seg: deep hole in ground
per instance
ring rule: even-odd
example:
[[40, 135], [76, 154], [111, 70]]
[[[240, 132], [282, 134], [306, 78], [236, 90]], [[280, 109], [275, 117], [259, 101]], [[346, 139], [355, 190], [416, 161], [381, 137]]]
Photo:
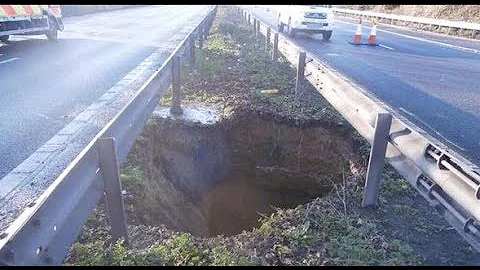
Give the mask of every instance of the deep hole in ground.
[[332, 183], [342, 182], [343, 171], [347, 170], [350, 158], [354, 151], [351, 130], [338, 127], [313, 126], [306, 128], [302, 128], [263, 119], [254, 113], [235, 114], [227, 119], [220, 119], [214, 108], [203, 105], [185, 108], [183, 116], [174, 118], [169, 113], [167, 108], [157, 108], [129, 157], [129, 163], [139, 164], [145, 176], [142, 191], [134, 196], [135, 211], [131, 211], [141, 223], [152, 225], [164, 224], [175, 230], [187, 231], [198, 236], [233, 235], [257, 226], [260, 215], [268, 215], [276, 208], [294, 208], [300, 204], [306, 203], [317, 197], [325, 195], [332, 189]]

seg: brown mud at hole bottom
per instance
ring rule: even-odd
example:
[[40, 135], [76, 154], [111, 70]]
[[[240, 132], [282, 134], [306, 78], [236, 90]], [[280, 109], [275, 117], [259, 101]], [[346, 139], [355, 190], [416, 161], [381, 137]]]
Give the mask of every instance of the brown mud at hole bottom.
[[181, 116], [172, 116], [166, 107], [158, 107], [150, 119], [130, 155], [128, 163], [141, 165], [146, 176], [145, 191], [135, 202], [135, 214], [141, 222], [151, 225], [164, 224], [174, 230], [187, 231], [198, 236], [233, 235], [257, 226], [260, 213], [267, 215], [274, 211], [273, 207], [286, 208], [293, 208], [300, 204], [306, 203], [317, 197], [325, 195], [331, 190], [332, 183], [342, 183], [342, 171], [350, 170], [349, 163], [353, 156], [353, 142], [351, 130], [332, 126], [319, 125], [306, 128], [301, 128], [262, 119], [256, 113], [244, 112], [221, 119], [215, 108], [202, 105], [184, 107], [185, 114]]

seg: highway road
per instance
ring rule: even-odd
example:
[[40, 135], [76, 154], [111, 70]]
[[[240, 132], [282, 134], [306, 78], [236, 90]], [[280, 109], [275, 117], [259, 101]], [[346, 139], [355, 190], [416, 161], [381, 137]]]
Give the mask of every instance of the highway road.
[[[336, 17], [332, 38], [328, 41], [323, 41], [321, 35], [313, 36], [299, 34], [293, 39], [297, 44], [312, 53], [380, 99], [406, 118], [440, 141], [453, 149], [478, 166], [480, 161], [480, 43], [476, 40], [472, 40], [383, 25], [377, 26], [376, 42], [381, 46], [358, 46], [350, 44], [356, 29], [357, 20]], [[276, 28], [277, 14], [274, 9], [262, 6], [248, 8], [255, 15]], [[362, 30], [362, 39], [365, 43], [371, 29], [369, 23], [364, 20]]]
[[[200, 21], [209, 6], [179, 6], [169, 5], [142, 7], [64, 18], [65, 32], [59, 32], [59, 40], [55, 43], [48, 42], [44, 36], [11, 36], [9, 44], [0, 45], [0, 145], [0, 179], [28, 157], [153, 52], [162, 48], [169, 53], [186, 35], [186, 30], [191, 29], [194, 23]], [[164, 60], [169, 55], [165, 53]]]

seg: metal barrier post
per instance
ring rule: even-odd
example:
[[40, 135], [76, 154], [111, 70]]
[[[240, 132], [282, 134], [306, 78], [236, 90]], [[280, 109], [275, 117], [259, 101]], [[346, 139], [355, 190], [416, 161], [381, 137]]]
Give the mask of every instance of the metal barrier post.
[[362, 207], [374, 205], [375, 207], [378, 203], [378, 196], [382, 171], [383, 171], [386, 150], [389, 139], [389, 133], [392, 120], [392, 115], [387, 112], [381, 112], [377, 114], [374, 136], [371, 148], [364, 193], [362, 203]]
[[181, 98], [180, 77], [180, 58], [181, 57], [177, 56], [172, 59], [172, 102], [171, 106], [170, 111], [173, 114], [182, 114], [183, 112], [182, 108], [181, 107]]
[[257, 26], [256, 28], [257, 23], [257, 19], [255, 18], [253, 18], [253, 33], [254, 37], [257, 37], [257, 32], [256, 34]]
[[260, 37], [261, 36], [260, 27], [260, 20], [257, 20], [256, 28], [256, 32], [254, 33], [256, 33], [256, 37]]
[[126, 243], [128, 243], [126, 222], [122, 191], [119, 175], [119, 170], [117, 160], [117, 156], [115, 144], [115, 139], [112, 137], [107, 137], [98, 139], [98, 145], [100, 161], [100, 169], [103, 176], [109, 220], [111, 227], [111, 232], [113, 239], [117, 239], [121, 237], [125, 238]]
[[206, 38], [208, 35], [209, 28], [209, 24], [208, 17], [207, 18], [204, 22], [204, 28], [203, 30], [204, 40], [206, 40]]
[[207, 25], [205, 33], [205, 35], [204, 39], [208, 39], [207, 38], [210, 32], [214, 17], [213, 14], [212, 15], [211, 14], [207, 20]]
[[297, 67], [296, 83], [295, 90], [295, 99], [297, 102], [300, 98], [301, 93], [303, 88], [304, 79], [305, 79], [304, 73], [305, 69], [306, 53], [307, 52], [301, 52], [299, 53]]
[[195, 38], [190, 38], [189, 46], [190, 52], [190, 66], [193, 67], [195, 66], [196, 59], [195, 52]]
[[269, 48], [269, 44], [271, 35], [271, 28], [269, 27], [267, 27], [266, 38], [265, 49], [268, 53]]
[[275, 61], [276, 62], [278, 58], [278, 41], [279, 35], [276, 31], [276, 33], [274, 33], [274, 38], [272, 54], [272, 61]]
[[203, 47], [204, 36], [203, 31], [204, 31], [203, 27], [203, 23], [202, 23], [199, 28], [198, 30], [199, 32], [199, 48], [202, 49]]

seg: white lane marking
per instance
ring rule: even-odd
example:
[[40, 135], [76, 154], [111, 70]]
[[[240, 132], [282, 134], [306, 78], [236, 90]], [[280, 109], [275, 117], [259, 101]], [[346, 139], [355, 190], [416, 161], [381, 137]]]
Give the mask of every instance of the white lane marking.
[[11, 58], [3, 61], [0, 61], [0, 64], [3, 64], [13, 61], [20, 59], [16, 57], [13, 57], [15, 58]]
[[399, 107], [399, 110], [402, 111], [407, 114], [418, 120], [418, 121], [422, 123], [431, 130], [446, 141], [462, 150], [462, 151], [466, 151], [466, 149], [460, 146], [449, 140], [440, 133], [437, 131], [432, 127], [420, 119], [419, 117], [412, 113], [402, 107]]
[[47, 120], [53, 120], [54, 122], [55, 119], [51, 117], [44, 114], [38, 113], [36, 113], [36, 115], [41, 117]]
[[402, 107], [399, 107], [399, 111], [400, 110], [409, 115], [415, 117], [415, 115]]
[[[382, 32], [389, 33], [395, 35], [404, 37], [416, 40], [434, 44], [455, 49], [472, 53], [476, 54], [480, 54], [480, 50], [454, 45], [436, 41], [426, 39], [417, 37], [409, 36], [410, 35], [401, 34], [386, 30], [378, 29], [377, 27], [377, 31]], [[335, 21], [347, 24], [356, 25], [356, 24], [339, 20]], [[364, 28], [370, 29], [370, 27], [363, 26], [366, 27]]]
[[381, 44], [379, 44], [379, 46], [390, 50], [396, 50], [394, 48]]

